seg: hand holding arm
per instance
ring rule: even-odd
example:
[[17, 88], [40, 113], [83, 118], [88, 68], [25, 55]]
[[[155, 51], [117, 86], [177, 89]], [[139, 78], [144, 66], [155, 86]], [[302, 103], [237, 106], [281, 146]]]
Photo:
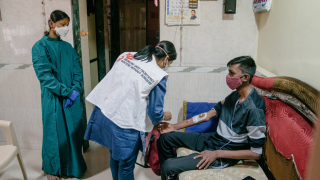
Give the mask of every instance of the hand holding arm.
[[217, 115], [216, 114], [215, 110], [211, 110], [207, 112], [207, 117], [204, 119], [197, 122], [193, 122], [193, 118], [191, 118], [185, 121], [174, 124], [170, 124], [166, 122], [160, 122], [161, 126], [159, 126], [159, 130], [161, 133], [162, 134], [171, 132], [177, 130], [192, 126], [196, 124], [199, 124], [203, 122], [208, 121], [213, 117]]

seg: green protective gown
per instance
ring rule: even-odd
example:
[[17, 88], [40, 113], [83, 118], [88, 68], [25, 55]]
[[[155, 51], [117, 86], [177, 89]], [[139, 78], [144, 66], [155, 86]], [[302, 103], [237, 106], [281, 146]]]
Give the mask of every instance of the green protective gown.
[[32, 55], [33, 67], [40, 82], [41, 90], [42, 113], [43, 131], [42, 162], [44, 172], [48, 174], [60, 176], [62, 175], [73, 176], [78, 178], [82, 176], [87, 168], [82, 153], [82, 142], [84, 134], [81, 120], [82, 116], [82, 112], [80, 102], [80, 98], [79, 96], [71, 107], [64, 108], [64, 105], [68, 97], [72, 94], [74, 90], [80, 93], [83, 81], [83, 76], [78, 57], [74, 48], [68, 43], [58, 38], [52, 38], [45, 36], [35, 44], [32, 49]]

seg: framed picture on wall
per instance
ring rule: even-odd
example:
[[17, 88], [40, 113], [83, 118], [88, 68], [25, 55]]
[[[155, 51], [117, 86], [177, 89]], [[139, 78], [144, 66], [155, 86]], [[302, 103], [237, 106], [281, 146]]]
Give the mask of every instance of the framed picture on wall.
[[200, 25], [200, 1], [198, 0], [166, 0], [166, 23], [169, 25], [181, 25], [183, 22], [183, 25]]

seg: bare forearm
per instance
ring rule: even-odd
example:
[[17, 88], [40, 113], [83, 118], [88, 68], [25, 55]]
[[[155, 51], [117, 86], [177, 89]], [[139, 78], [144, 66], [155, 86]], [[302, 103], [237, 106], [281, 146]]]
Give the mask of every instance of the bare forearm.
[[174, 125], [177, 130], [192, 126], [198, 124], [203, 123], [201, 122], [209, 121], [212, 117], [216, 116], [216, 112], [213, 110], [211, 110], [207, 112], [207, 117], [203, 120], [200, 121], [196, 123], [193, 122], [193, 118], [191, 118], [185, 121], [175, 124]]
[[175, 126], [176, 130], [182, 129], [188, 127], [192, 126], [196, 124], [202, 123], [202, 122], [206, 120], [200, 121], [198, 123], [194, 123], [191, 117], [190, 119], [189, 119], [185, 121], [174, 124], [173, 125]]
[[235, 151], [221, 150], [217, 150], [218, 156], [219, 158], [236, 159], [253, 159], [255, 160], [260, 159], [261, 155], [254, 152], [250, 150], [241, 150]]

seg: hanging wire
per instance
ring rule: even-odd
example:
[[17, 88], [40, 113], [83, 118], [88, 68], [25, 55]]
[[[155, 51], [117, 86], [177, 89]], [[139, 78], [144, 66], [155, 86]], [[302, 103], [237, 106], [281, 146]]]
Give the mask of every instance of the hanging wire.
[[[182, 62], [182, 51], [183, 47], [182, 43], [183, 43], [182, 39], [183, 23], [183, 6], [181, 2], [181, 22], [179, 23], [180, 31], [180, 50], [179, 48], [180, 54], [180, 61], [179, 66], [181, 66]], [[176, 36], [178, 28], [178, 26], [175, 31], [174, 40], [173, 38], [173, 43], [175, 43]]]
[[183, 16], [184, 18], [183, 14], [184, 10], [183, 9], [183, 1], [181, 1], [181, 16], [180, 31], [180, 67], [182, 64], [182, 58], [183, 44]]
[[[233, 127], [233, 123], [232, 122], [234, 119], [235, 112], [236, 110], [236, 106], [238, 105], [239, 101], [240, 100], [238, 100], [235, 105], [234, 108], [233, 117], [232, 115], [231, 123], [232, 139], [232, 140], [231, 140], [227, 143], [223, 145], [220, 149], [221, 151], [222, 149], [222, 148], [226, 146], [232, 142], [234, 135]], [[227, 166], [226, 164], [224, 168], [222, 162], [221, 157], [220, 159], [221, 165], [218, 171], [217, 169], [215, 172], [211, 172], [204, 180], [208, 180], [206, 179], [209, 178], [211, 176], [212, 176], [220, 171]]]

